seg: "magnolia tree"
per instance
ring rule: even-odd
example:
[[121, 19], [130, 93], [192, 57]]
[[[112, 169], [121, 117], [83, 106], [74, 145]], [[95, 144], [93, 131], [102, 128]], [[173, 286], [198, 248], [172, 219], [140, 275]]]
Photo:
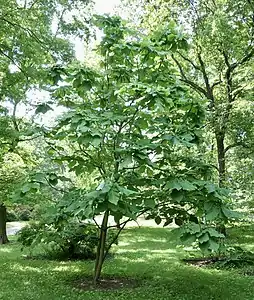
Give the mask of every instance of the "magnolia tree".
[[[194, 239], [200, 238], [200, 244], [206, 243], [206, 249], [214, 250], [218, 249], [219, 241], [223, 236], [216, 231], [207, 229], [208, 223], [218, 218], [226, 218], [228, 213], [223, 208], [223, 196], [216, 187], [203, 180], [205, 176], [201, 171], [202, 165], [187, 159], [192, 149], [199, 142], [203, 115], [202, 107], [188, 93], [177, 80], [170, 58], [175, 51], [186, 46], [186, 41], [172, 23], [148, 36], [142, 33], [131, 30], [118, 17], [96, 16], [95, 23], [104, 33], [101, 41], [96, 50], [100, 66], [92, 69], [87, 66], [66, 68], [56, 67], [52, 70], [55, 90], [53, 95], [57, 103], [67, 106], [68, 110], [53, 129], [43, 130], [49, 146], [48, 152], [54, 161], [65, 166], [79, 176], [90, 178], [92, 173], [93, 179], [90, 188], [76, 187], [64, 196], [60, 206], [61, 210], [84, 219], [94, 219], [100, 233], [94, 275], [94, 283], [98, 283], [104, 261], [111, 245], [106, 246], [107, 230], [113, 226], [109, 224], [109, 216], [113, 217], [118, 226], [115, 240], [128, 222], [147, 212], [158, 223], [165, 218], [165, 226], [175, 219], [178, 224], [187, 223], [190, 228], [185, 230], [189, 235], [195, 235]], [[95, 216], [102, 216], [102, 223], [97, 222]], [[178, 159], [179, 155], [186, 158]]]

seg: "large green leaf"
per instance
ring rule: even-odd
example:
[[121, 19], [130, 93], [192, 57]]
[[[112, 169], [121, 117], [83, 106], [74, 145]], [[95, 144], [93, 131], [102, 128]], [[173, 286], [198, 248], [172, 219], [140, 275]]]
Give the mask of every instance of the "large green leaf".
[[31, 187], [31, 184], [28, 183], [24, 185], [21, 190], [23, 192], [21, 193], [26, 193], [30, 191]]
[[156, 204], [155, 200], [151, 198], [148, 198], [144, 200], [145, 204], [146, 207], [151, 208], [153, 209], [156, 205]]
[[206, 233], [202, 234], [199, 238], [198, 237], [199, 243], [204, 243], [208, 241], [209, 241], [209, 237], [208, 233]]
[[121, 167], [123, 168], [127, 168], [131, 166], [133, 164], [133, 160], [132, 155], [129, 155], [125, 157], [121, 163]]
[[220, 244], [214, 240], [212, 239], [210, 239], [209, 242], [209, 249], [215, 252], [217, 252], [219, 250], [220, 246]]
[[201, 230], [201, 228], [199, 224], [194, 223], [190, 223], [189, 225], [188, 223], [188, 228], [191, 233], [194, 234], [199, 233]]
[[196, 241], [196, 239], [195, 235], [189, 233], [185, 233], [181, 236], [181, 240], [183, 243], [187, 243], [190, 244]]
[[118, 186], [118, 190], [123, 194], [128, 197], [129, 196], [137, 194], [138, 192], [133, 190], [127, 189], [128, 188]]
[[166, 183], [165, 187], [169, 189], [174, 189], [179, 190], [183, 189], [184, 190], [191, 191], [196, 190], [196, 187], [192, 183], [187, 180], [175, 178], [176, 179], [170, 180], [170, 181]]
[[174, 189], [171, 193], [171, 196], [173, 200], [174, 201], [178, 203], [182, 201], [184, 197], [184, 193], [181, 191], [179, 191], [175, 189], [175, 191]]
[[216, 190], [216, 189], [215, 185], [210, 183], [211, 184], [206, 184], [206, 186], [205, 186], [209, 194], [210, 193], [217, 191]]
[[120, 197], [119, 198], [119, 193], [116, 189], [112, 188], [109, 192], [108, 194], [108, 198], [109, 202], [115, 205], [117, 205]]
[[224, 238], [225, 236], [217, 231], [217, 230], [213, 228], [209, 228], [205, 230], [209, 233], [209, 234], [211, 237], [220, 238]]
[[238, 212], [231, 210], [225, 207], [222, 207], [222, 211], [225, 217], [229, 219], [240, 219], [242, 216], [242, 214]]
[[182, 185], [179, 183], [178, 179], [175, 179], [168, 181], [165, 186], [165, 188], [176, 190], [180, 190], [182, 189]]
[[184, 190], [188, 191], [192, 191], [196, 190], [196, 187], [191, 183], [187, 181], [183, 181], [182, 180], [181, 185], [183, 189]]
[[219, 215], [221, 211], [220, 207], [216, 206], [218, 205], [214, 205], [209, 209], [210, 210], [206, 212], [206, 220], [209, 221], [215, 220]]

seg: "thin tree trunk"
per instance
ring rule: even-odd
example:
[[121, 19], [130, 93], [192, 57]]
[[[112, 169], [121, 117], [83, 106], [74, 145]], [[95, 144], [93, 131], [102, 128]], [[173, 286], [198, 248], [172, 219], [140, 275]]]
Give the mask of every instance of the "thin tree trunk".
[[[219, 178], [219, 185], [220, 187], [224, 187], [225, 186], [226, 178], [226, 170], [225, 151], [225, 143], [224, 145], [225, 139], [225, 133], [221, 132], [217, 132], [215, 135], [216, 135], [217, 149], [217, 154]], [[219, 232], [223, 234], [224, 234], [225, 237], [227, 235], [226, 228], [224, 224], [221, 224], [218, 228]]]
[[116, 223], [116, 228], [119, 229], [121, 228], [120, 222], [118, 220]]
[[109, 211], [107, 210], [104, 214], [104, 215], [101, 228], [100, 229], [100, 235], [98, 244], [97, 249], [96, 260], [95, 264], [94, 277], [93, 281], [95, 285], [97, 284], [101, 275], [101, 272], [103, 264], [105, 257], [106, 243], [106, 239], [107, 235], [108, 225]]
[[7, 220], [6, 211], [6, 207], [2, 204], [0, 204], [0, 244], [5, 244], [9, 242], [7, 236], [6, 224]]
[[225, 185], [226, 177], [226, 170], [225, 151], [225, 147], [224, 143], [225, 137], [225, 133], [221, 132], [216, 132], [215, 135], [216, 135], [217, 151], [218, 170], [219, 174], [219, 186], [222, 187]]

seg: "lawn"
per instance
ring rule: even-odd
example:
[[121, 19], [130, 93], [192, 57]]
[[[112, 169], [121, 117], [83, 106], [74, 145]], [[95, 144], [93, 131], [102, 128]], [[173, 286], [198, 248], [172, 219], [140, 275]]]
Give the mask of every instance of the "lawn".
[[[19, 244], [13, 239], [11, 244], [0, 247], [0, 299], [7, 300], [58, 300], [62, 299], [108, 300], [119, 299], [144, 300], [171, 300], [187, 300], [198, 299], [207, 300], [211, 299], [250, 300], [254, 300], [254, 276], [241, 275], [237, 270], [230, 271], [196, 267], [185, 265], [180, 259], [187, 255], [184, 250], [176, 247], [174, 233], [170, 229], [156, 228], [130, 228], [125, 230], [120, 239], [119, 245], [114, 248], [114, 258], [109, 258], [106, 262], [103, 271], [104, 275], [112, 275], [137, 279], [141, 284], [135, 289], [125, 289], [110, 291], [86, 291], [75, 288], [73, 282], [90, 275], [93, 269], [93, 262], [78, 261], [70, 262], [62, 262], [42, 260], [29, 260], [22, 257]], [[232, 242], [240, 244], [250, 250], [254, 250], [254, 228], [247, 227], [242, 229], [235, 229], [230, 231]]]

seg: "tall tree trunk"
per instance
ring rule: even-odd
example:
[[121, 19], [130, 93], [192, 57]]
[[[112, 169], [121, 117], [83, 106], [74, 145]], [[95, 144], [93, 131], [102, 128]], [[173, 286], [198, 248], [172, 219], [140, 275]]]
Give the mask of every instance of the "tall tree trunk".
[[217, 151], [217, 155], [219, 178], [219, 186], [222, 187], [225, 185], [226, 177], [226, 170], [225, 151], [225, 143], [224, 145], [225, 137], [225, 133], [221, 132], [217, 132], [215, 133], [216, 137]]
[[100, 230], [100, 235], [98, 244], [97, 249], [96, 260], [95, 264], [94, 277], [93, 281], [95, 285], [97, 284], [101, 275], [101, 272], [103, 264], [105, 258], [106, 242], [108, 226], [109, 211], [107, 210], [104, 214], [103, 220], [102, 223]]
[[[215, 135], [216, 135], [217, 151], [217, 155], [219, 178], [219, 185], [220, 187], [224, 187], [225, 186], [226, 178], [226, 170], [225, 151], [225, 132], [216, 132]], [[219, 232], [221, 233], [225, 236], [227, 235], [226, 228], [224, 224], [221, 224], [218, 228]]]
[[6, 214], [6, 207], [2, 204], [0, 204], [0, 244], [5, 244], [9, 242], [7, 237], [6, 228], [7, 217]]

